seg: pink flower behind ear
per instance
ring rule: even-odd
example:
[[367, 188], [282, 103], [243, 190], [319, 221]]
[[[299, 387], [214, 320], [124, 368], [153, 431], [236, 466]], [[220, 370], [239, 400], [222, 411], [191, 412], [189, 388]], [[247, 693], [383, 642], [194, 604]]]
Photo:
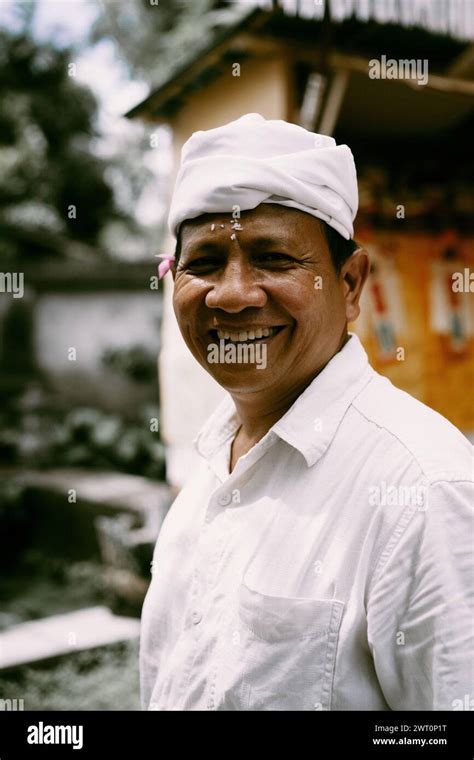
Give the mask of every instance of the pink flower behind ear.
[[161, 280], [172, 267], [175, 260], [175, 255], [169, 254], [159, 254], [155, 256], [164, 260], [159, 264], [158, 269], [158, 276]]

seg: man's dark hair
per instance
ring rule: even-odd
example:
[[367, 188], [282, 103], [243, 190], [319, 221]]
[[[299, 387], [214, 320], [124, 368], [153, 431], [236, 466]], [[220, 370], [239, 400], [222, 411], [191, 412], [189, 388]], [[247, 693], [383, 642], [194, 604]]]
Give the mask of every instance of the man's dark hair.
[[[336, 272], [339, 274], [344, 263], [358, 247], [357, 243], [352, 239], [346, 239], [332, 227], [325, 222], [320, 220]], [[181, 252], [181, 226], [177, 236], [175, 252], [175, 267], [178, 263]]]
[[358, 248], [358, 244], [352, 239], [346, 240], [339, 232], [322, 220], [322, 225], [333, 263], [337, 273], [339, 273], [344, 263], [354, 252]]

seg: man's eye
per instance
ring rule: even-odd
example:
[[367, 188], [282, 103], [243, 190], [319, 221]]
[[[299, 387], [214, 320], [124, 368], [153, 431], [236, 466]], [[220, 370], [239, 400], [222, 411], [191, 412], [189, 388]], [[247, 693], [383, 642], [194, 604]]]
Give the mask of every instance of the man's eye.
[[202, 268], [210, 268], [214, 267], [218, 265], [218, 259], [215, 257], [199, 257], [183, 265], [183, 268], [190, 270]]

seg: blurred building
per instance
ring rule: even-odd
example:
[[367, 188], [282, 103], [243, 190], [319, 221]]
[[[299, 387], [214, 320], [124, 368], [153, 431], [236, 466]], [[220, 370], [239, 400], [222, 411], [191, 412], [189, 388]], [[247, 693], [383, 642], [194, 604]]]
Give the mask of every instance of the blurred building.
[[[392, 5], [392, 16], [383, 23], [375, 13], [381, 3], [354, 2], [355, 15], [334, 17], [329, 10], [344, 5], [333, 0], [333, 4], [309, 3], [271, 3], [271, 8], [244, 8], [240, 17], [218, 33], [208, 48], [191, 51], [188, 63], [170, 76], [141, 103], [129, 112], [128, 116], [172, 125], [176, 169], [182, 145], [195, 130], [213, 128], [249, 112], [258, 112], [268, 118], [289, 120], [348, 144], [354, 152], [359, 178], [360, 204], [355, 237], [373, 252], [373, 270], [365, 294], [361, 318], [353, 328], [359, 333], [374, 367], [400, 386], [447, 417], [467, 435], [474, 433], [474, 411], [471, 400], [474, 381], [474, 287], [473, 220], [472, 165], [469, 161], [473, 130], [474, 76], [473, 16], [467, 3], [449, 3], [445, 19], [437, 19], [436, 33], [429, 13], [414, 20], [410, 13], [416, 4], [403, 1]], [[165, 301], [160, 362], [163, 433], [168, 446], [168, 478], [173, 485], [182, 485], [194, 454], [189, 442], [224, 393], [190, 355], [179, 333], [171, 306], [171, 281], [165, 278]]]
[[85, 261], [68, 260], [66, 252], [62, 258], [23, 262], [25, 286], [24, 297], [17, 299], [10, 292], [1, 300], [0, 319], [0, 393], [10, 394], [28, 389], [31, 383], [42, 383], [60, 401], [67, 405], [89, 405], [127, 413], [141, 404], [154, 402], [156, 397], [156, 382], [149, 370], [138, 375], [138, 383], [128, 370], [133, 358], [143, 366], [159, 347], [159, 327], [161, 315], [161, 295], [150, 288], [150, 266], [146, 264], [102, 260], [98, 257]]

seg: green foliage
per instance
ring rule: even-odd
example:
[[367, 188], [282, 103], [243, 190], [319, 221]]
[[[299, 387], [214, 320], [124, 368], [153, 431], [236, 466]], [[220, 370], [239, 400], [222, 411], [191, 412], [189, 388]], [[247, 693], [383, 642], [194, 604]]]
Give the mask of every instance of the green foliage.
[[103, 352], [102, 363], [107, 367], [116, 371], [137, 383], [149, 383], [154, 381], [156, 377], [156, 356], [142, 345], [135, 345], [126, 349], [110, 348]]
[[215, 0], [160, 0], [156, 5], [149, 0], [135, 0], [122, 4], [106, 1], [100, 2], [101, 14], [92, 31], [92, 40], [96, 41], [104, 37], [112, 38], [116, 42], [135, 76], [145, 79], [148, 83], [156, 85], [172, 71], [186, 61], [191, 53], [205, 46], [209, 43], [216, 28], [228, 22], [239, 10], [231, 7], [223, 8], [232, 4]]
[[138, 642], [129, 642], [97, 650], [81, 652], [68, 656], [52, 667], [44, 668], [24, 668], [17, 675], [0, 677], [0, 694], [6, 695], [10, 698], [23, 699], [25, 710], [139, 710], [138, 653]]
[[[63, 253], [68, 240], [90, 245], [96, 244], [105, 221], [122, 216], [117, 210], [112, 190], [103, 175], [107, 164], [93, 154], [90, 141], [95, 135], [96, 103], [92, 93], [69, 76], [68, 64], [73, 60], [72, 50], [55, 50], [51, 45], [38, 44], [25, 32], [18, 34], [0, 30], [0, 257], [9, 263], [19, 257], [45, 253]], [[67, 214], [71, 205], [76, 209], [75, 218]]]
[[24, 486], [4, 477], [0, 482], [0, 568], [7, 567], [18, 554], [29, 534], [28, 514], [24, 500]]
[[22, 524], [27, 518], [23, 505], [23, 487], [19, 484], [7, 479], [3, 479], [0, 483], [0, 523], [4, 529], [7, 521], [13, 524]]
[[95, 562], [85, 561], [72, 563], [42, 553], [37, 550], [23, 548], [23, 552], [15, 559], [14, 572], [3, 572], [0, 577], [0, 593], [2, 600], [2, 607], [0, 613], [0, 630], [19, 623], [68, 612], [91, 606], [107, 604], [111, 597], [105, 582], [103, 566]]
[[0, 417], [0, 458], [5, 465], [41, 468], [68, 466], [87, 467], [95, 470], [102, 469], [141, 475], [155, 479], [165, 479], [165, 458], [164, 447], [158, 432], [150, 429], [150, 419], [159, 419], [159, 409], [155, 406], [145, 406], [136, 410], [132, 419], [90, 407], [77, 407], [66, 412], [54, 406], [26, 406], [20, 398], [15, 401], [11, 399]]
[[[83, 652], [74, 652], [53, 663], [21, 668], [7, 674], [0, 674], [0, 697], [24, 699], [25, 710], [113, 710], [126, 710], [139, 709], [138, 678], [138, 642], [132, 641]], [[105, 581], [103, 566], [91, 561], [70, 563], [29, 549], [15, 565], [15, 574], [3, 572], [0, 576], [0, 594], [2, 601], [0, 616], [0, 631], [21, 623], [97, 605], [107, 605], [111, 597]]]

